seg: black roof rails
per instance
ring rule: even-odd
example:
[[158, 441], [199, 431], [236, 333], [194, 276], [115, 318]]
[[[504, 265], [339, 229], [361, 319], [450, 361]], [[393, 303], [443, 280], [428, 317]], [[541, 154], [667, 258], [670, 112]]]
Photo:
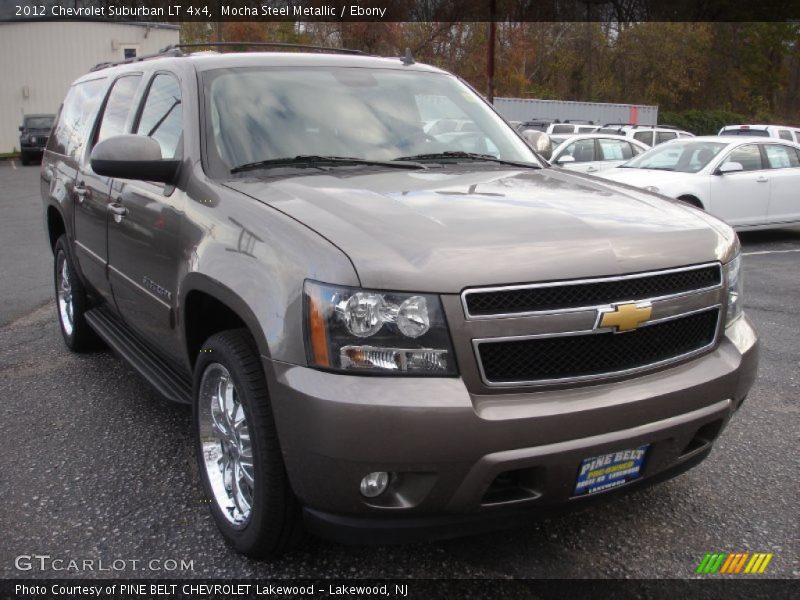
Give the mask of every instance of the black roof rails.
[[346, 54], [365, 55], [366, 53], [360, 50], [315, 45], [278, 42], [254, 42], [239, 41], [235, 42], [203, 42], [183, 44], [182, 43], [170, 45], [161, 50], [162, 53], [170, 50], [188, 48], [213, 47], [269, 47], [311, 50], [325, 52]]
[[91, 72], [114, 66], [139, 62], [151, 59], [173, 56], [182, 56], [183, 53], [180, 49], [169, 46], [156, 53], [138, 56], [118, 61], [110, 61], [99, 63], [90, 69]]
[[361, 55], [367, 54], [359, 50], [312, 45], [277, 42], [214, 42], [179, 44], [168, 45], [156, 53], [138, 56], [119, 61], [111, 61], [99, 63], [89, 70], [94, 71], [118, 65], [134, 63], [157, 58], [186, 56], [182, 48], [225, 47], [259, 47], [292, 48], [334, 53]]
[[683, 130], [681, 128], [673, 125], [665, 124], [659, 124], [655, 126], [666, 129], [681, 130]]
[[579, 119], [568, 119], [563, 121], [563, 123], [582, 124], [595, 125], [595, 122], [591, 120]]
[[629, 126], [635, 128], [639, 127], [640, 125], [639, 124], [627, 123], [607, 123], [603, 125], [602, 124], [602, 128], [620, 128], [625, 126]]

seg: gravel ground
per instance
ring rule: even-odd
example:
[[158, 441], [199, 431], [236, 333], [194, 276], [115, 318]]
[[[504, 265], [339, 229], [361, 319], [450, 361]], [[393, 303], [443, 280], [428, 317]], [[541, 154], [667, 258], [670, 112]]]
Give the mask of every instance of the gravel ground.
[[[259, 563], [237, 555], [223, 544], [200, 492], [196, 465], [191, 451], [189, 409], [163, 402], [142, 378], [107, 351], [77, 356], [63, 348], [53, 305], [46, 301], [50, 287], [49, 273], [38, 253], [30, 259], [47, 277], [24, 302], [12, 293], [18, 281], [27, 281], [24, 269], [3, 262], [2, 304], [15, 303], [14, 313], [25, 315], [0, 326], [0, 437], [2, 441], [0, 488], [0, 577], [55, 577], [68, 573], [15, 569], [15, 556], [42, 553], [58, 559], [125, 560], [125, 569], [93, 574], [140, 577], [182, 576], [203, 577], [334, 578], [574, 578], [587, 577], [690, 578], [705, 552], [764, 551], [776, 554], [768, 570], [770, 577], [800, 577], [798, 561], [798, 421], [800, 290], [800, 229], [742, 236], [745, 247], [746, 305], [762, 336], [761, 374], [750, 396], [705, 463], [678, 478], [572, 515], [555, 517], [509, 531], [443, 542], [402, 546], [350, 547], [311, 539], [302, 549], [280, 560]], [[35, 176], [0, 166], [0, 214], [10, 214], [7, 179]], [[28, 231], [13, 234], [45, 246], [39, 219], [17, 218], [13, 227], [28, 227]], [[166, 559], [193, 561], [191, 570], [166, 571]], [[0, 236], [5, 242], [12, 224], [0, 218]]]

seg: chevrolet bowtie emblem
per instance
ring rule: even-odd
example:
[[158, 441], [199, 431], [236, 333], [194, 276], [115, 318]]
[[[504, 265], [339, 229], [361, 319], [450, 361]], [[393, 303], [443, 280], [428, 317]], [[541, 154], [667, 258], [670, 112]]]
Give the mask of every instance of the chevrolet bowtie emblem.
[[614, 327], [616, 332], [630, 331], [636, 329], [643, 323], [649, 320], [652, 312], [652, 305], [648, 302], [632, 303], [617, 304], [607, 308], [600, 309], [597, 328], [607, 328]]

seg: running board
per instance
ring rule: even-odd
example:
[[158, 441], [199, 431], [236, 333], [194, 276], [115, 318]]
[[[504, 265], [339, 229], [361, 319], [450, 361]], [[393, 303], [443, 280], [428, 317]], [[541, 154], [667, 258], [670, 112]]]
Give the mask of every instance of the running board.
[[103, 341], [140, 373], [159, 392], [167, 399], [182, 404], [192, 404], [192, 385], [189, 379], [175, 370], [138, 339], [128, 326], [103, 306], [87, 311], [85, 317], [87, 322]]

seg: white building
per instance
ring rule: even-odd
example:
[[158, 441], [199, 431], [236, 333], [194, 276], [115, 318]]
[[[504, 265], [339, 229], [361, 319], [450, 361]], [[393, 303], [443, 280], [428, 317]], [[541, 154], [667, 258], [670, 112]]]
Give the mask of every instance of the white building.
[[24, 114], [56, 114], [69, 86], [76, 78], [87, 72], [96, 64], [154, 53], [167, 45], [179, 43], [179, 25], [140, 23], [28, 21], [0, 23], [0, 116], [0, 154], [19, 150], [19, 128]]

